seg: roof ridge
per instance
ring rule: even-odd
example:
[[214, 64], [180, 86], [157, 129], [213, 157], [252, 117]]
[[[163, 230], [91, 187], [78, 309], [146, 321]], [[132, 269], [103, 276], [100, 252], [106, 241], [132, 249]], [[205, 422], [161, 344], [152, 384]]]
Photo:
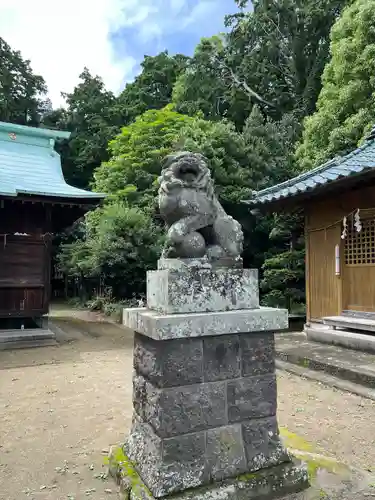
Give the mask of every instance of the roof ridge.
[[304, 172], [281, 183], [269, 187], [259, 191], [255, 191], [252, 193], [256, 196], [261, 196], [266, 195], [271, 193], [294, 185], [298, 182], [304, 181], [314, 175], [322, 173], [327, 169], [335, 165], [341, 165], [348, 160], [354, 156], [355, 156], [367, 148], [375, 142], [368, 140], [345, 156], [337, 156], [316, 167], [311, 170]]
[[295, 184], [297, 179], [301, 181], [309, 177], [313, 174], [320, 173], [328, 167], [336, 163], [336, 158], [329, 160], [323, 164], [316, 167], [312, 170], [307, 171], [300, 174], [283, 182], [269, 187], [259, 191], [254, 191], [254, 194], [259, 195], [267, 194], [273, 192], [277, 187], [277, 190], [287, 187], [291, 185]]
[[27, 136], [38, 137], [50, 139], [68, 139], [72, 133], [66, 131], [56, 130], [49, 129], [40, 127], [34, 127], [6, 122], [0, 121], [0, 131], [8, 133], [16, 133]]

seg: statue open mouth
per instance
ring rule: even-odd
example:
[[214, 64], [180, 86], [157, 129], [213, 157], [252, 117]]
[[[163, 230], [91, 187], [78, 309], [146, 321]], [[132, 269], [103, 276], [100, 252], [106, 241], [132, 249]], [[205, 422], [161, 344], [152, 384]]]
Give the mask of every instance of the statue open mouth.
[[199, 173], [199, 168], [198, 166], [185, 161], [185, 162], [181, 164], [178, 168], [178, 177], [180, 177], [183, 181], [188, 182], [192, 182], [198, 177]]

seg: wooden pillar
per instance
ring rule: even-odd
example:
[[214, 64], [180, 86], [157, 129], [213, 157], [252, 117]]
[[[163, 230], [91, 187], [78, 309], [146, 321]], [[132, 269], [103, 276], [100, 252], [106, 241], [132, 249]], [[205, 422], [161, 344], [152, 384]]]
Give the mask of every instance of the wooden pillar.
[[310, 282], [309, 278], [310, 274], [309, 263], [310, 263], [309, 254], [310, 249], [309, 232], [309, 214], [305, 211], [305, 225], [304, 229], [305, 241], [305, 285], [306, 307], [306, 323], [309, 323], [311, 319], [310, 294]]

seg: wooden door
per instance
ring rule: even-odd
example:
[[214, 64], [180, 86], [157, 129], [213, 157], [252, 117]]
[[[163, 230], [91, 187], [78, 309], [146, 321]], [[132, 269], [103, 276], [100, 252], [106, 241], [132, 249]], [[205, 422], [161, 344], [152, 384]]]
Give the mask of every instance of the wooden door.
[[313, 231], [308, 231], [308, 253], [307, 257], [308, 267], [308, 283], [309, 319], [319, 319], [326, 316], [338, 315], [341, 311], [341, 286], [340, 277], [336, 276], [335, 269], [335, 246], [340, 243], [340, 227], [335, 226], [325, 230]]
[[367, 312], [375, 312], [375, 219], [369, 219], [367, 220], [362, 220], [362, 230], [358, 233], [351, 222], [349, 225], [348, 233], [345, 240], [344, 247], [342, 268], [343, 270], [343, 308], [346, 309]]
[[10, 236], [2, 242], [0, 249], [0, 317], [6, 317], [19, 316], [32, 317], [44, 314], [48, 311], [49, 273], [49, 246], [42, 240], [33, 240], [29, 237], [15, 236]]

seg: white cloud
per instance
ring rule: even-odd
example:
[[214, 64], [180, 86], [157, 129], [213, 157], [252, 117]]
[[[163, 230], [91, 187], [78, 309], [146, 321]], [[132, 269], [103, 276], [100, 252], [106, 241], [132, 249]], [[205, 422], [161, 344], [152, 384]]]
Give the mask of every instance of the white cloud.
[[[192, 35], [206, 36], [210, 36], [217, 25], [221, 24], [222, 8], [228, 0], [195, 0], [193, 5], [186, 0], [65, 0], [61, 2], [54, 0], [0, 0], [0, 35], [12, 48], [21, 52], [23, 57], [30, 60], [34, 72], [43, 76], [48, 86], [49, 94], [54, 106], [64, 104], [60, 92], [71, 92], [78, 82], [79, 75], [86, 65], [91, 73], [102, 77], [108, 89], [116, 93], [122, 90], [123, 83], [133, 78], [145, 53], [154, 53], [168, 48], [172, 53], [171, 38], [177, 33], [180, 45], [183, 33], [190, 39]], [[116, 35], [115, 42], [109, 38], [109, 34]], [[167, 46], [165, 46], [165, 36], [169, 37]], [[218, 16], [212, 16], [216, 12]]]
[[122, 83], [132, 71], [136, 64], [135, 59], [128, 55], [114, 59], [111, 45], [108, 35], [122, 26], [147, 17], [149, 11], [140, 8], [139, 1], [133, 0], [65, 0], [61, 2], [54, 0], [0, 0], [0, 36], [14, 49], [20, 51], [25, 59], [30, 59], [33, 71], [43, 76], [47, 82], [50, 97], [55, 107], [62, 104], [61, 91], [70, 92], [78, 82], [78, 76], [86, 65], [92, 73], [102, 77], [108, 89], [118, 92]]

